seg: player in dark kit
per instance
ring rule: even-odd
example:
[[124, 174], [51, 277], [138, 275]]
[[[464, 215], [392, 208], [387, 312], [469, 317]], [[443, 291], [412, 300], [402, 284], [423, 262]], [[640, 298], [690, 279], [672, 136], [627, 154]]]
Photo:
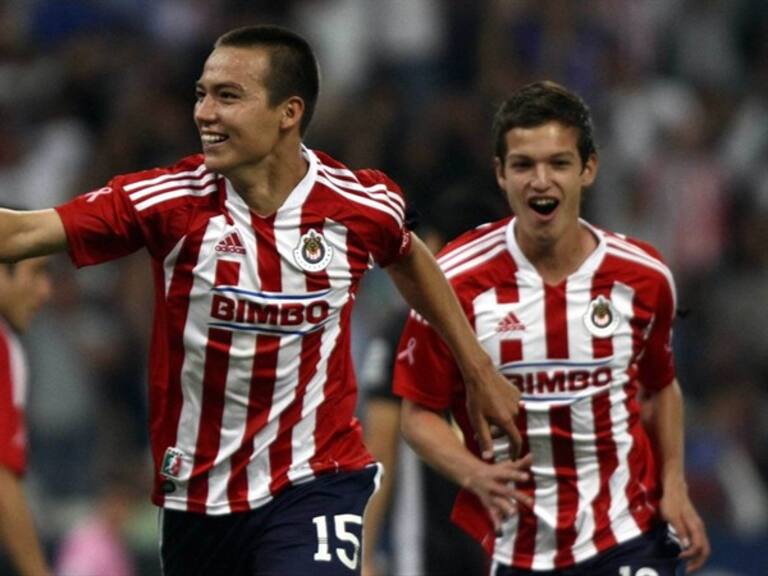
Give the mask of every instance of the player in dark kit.
[[[404, 397], [401, 423], [406, 437], [426, 460], [463, 487], [452, 517], [482, 543], [492, 558], [493, 576], [571, 575], [672, 576], [701, 567], [710, 553], [704, 527], [688, 496], [683, 469], [683, 406], [671, 351], [671, 328], [675, 313], [675, 289], [671, 273], [651, 245], [594, 227], [579, 217], [583, 189], [594, 183], [598, 162], [589, 110], [580, 98], [557, 84], [542, 81], [520, 89], [499, 108], [494, 123], [496, 177], [515, 216], [479, 227], [448, 244], [438, 258], [482, 344], [504, 375], [523, 393], [517, 423], [523, 437], [522, 459], [511, 458], [505, 440], [499, 439], [496, 462], [481, 459], [463, 406], [464, 384], [460, 372], [428, 322], [413, 313], [403, 333], [395, 377], [395, 391]], [[463, 429], [466, 446], [458, 439], [441, 415], [449, 408]], [[651, 419], [646, 429], [641, 415], [641, 394], [648, 394]]]
[[167, 167], [114, 177], [107, 185], [54, 209], [34, 212], [0, 211], [0, 260], [10, 261], [67, 249], [77, 266], [96, 264], [145, 248], [150, 253], [155, 284], [155, 312], [149, 382], [151, 441], [155, 470], [153, 501], [164, 510], [161, 550], [165, 574], [359, 574], [362, 513], [376, 482], [378, 469], [362, 442], [359, 423], [354, 416], [357, 392], [350, 351], [350, 315], [359, 281], [374, 262], [385, 268], [406, 300], [439, 328], [455, 355], [471, 391], [470, 407], [480, 439], [491, 449], [488, 418], [519, 440], [514, 420], [519, 392], [510, 388], [478, 344], [452, 292], [427, 248], [405, 226], [403, 194], [385, 174], [374, 170], [353, 171], [322, 152], [310, 150], [302, 142], [318, 96], [319, 76], [314, 54], [303, 38], [283, 28], [260, 26], [234, 30], [218, 38], [197, 83], [194, 116], [204, 152]]

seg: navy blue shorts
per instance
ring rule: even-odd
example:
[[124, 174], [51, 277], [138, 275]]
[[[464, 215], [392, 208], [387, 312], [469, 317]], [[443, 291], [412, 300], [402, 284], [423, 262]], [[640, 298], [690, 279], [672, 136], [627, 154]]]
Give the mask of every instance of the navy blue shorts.
[[289, 488], [279, 494], [268, 504], [252, 511], [216, 516], [170, 510], [162, 511], [162, 527], [161, 555], [164, 576], [209, 576], [302, 575], [323, 576], [360, 574], [362, 546], [362, 519], [365, 508], [374, 490], [379, 466], [370, 466], [360, 471], [325, 474], [307, 483]]
[[665, 523], [642, 535], [621, 544], [571, 568], [557, 571], [534, 571], [518, 569], [498, 564], [492, 568], [492, 576], [683, 576], [685, 572], [685, 561], [678, 559], [681, 549], [676, 539], [671, 536]]

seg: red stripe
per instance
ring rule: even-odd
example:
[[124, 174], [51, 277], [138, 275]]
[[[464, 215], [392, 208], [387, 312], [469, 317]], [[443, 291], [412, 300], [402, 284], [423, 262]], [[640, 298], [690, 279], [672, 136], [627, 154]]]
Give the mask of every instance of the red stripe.
[[611, 477], [618, 467], [618, 457], [612, 430], [610, 391], [595, 396], [592, 400], [592, 408], [595, 425], [595, 434], [596, 458], [599, 468], [599, 477], [600, 487], [592, 503], [595, 525], [593, 541], [598, 551], [601, 552], [616, 545], [616, 539], [612, 529], [609, 513], [611, 504], [611, 498], [609, 483]]
[[571, 413], [571, 406], [554, 406], [550, 411], [550, 421], [553, 462], [557, 479], [558, 505], [556, 534], [557, 550], [554, 561], [557, 568], [569, 566], [574, 562], [572, 548], [577, 536], [575, 522], [579, 499], [578, 482], [573, 445]]
[[547, 359], [567, 359], [569, 355], [567, 335], [568, 334], [567, 319], [566, 292], [566, 281], [557, 286], [544, 285], [545, 289], [545, 311], [547, 354]]
[[255, 435], [266, 425], [271, 405], [275, 380], [275, 368], [278, 362], [278, 354], [280, 347], [280, 337], [269, 335], [257, 335], [255, 343], [255, 355], [249, 391], [249, 402], [245, 429], [242, 443], [231, 459], [231, 470], [228, 485], [228, 496], [230, 501], [232, 512], [246, 511], [250, 509], [248, 501], [248, 482], [247, 467], [253, 453]]
[[[226, 385], [232, 336], [232, 331], [219, 328], [209, 328], [202, 385], [201, 414], [192, 475], [188, 488], [188, 511], [205, 513], [208, 490], [208, 473], [213, 467], [219, 448], [225, 399]], [[215, 286], [223, 285], [234, 286], [238, 285], [240, 264], [236, 261], [219, 260], [216, 267]]]
[[[528, 569], [532, 568], [535, 550], [535, 538], [537, 530], [537, 519], [532, 509], [525, 506], [520, 506], [518, 514], [518, 525], [514, 543], [512, 563], [516, 568]], [[524, 406], [520, 406], [517, 424], [523, 440], [522, 444], [521, 453], [526, 454], [530, 452], [530, 446], [527, 431], [527, 412]], [[527, 482], [516, 482], [516, 488], [534, 500], [536, 486], [533, 473]]]
[[[611, 497], [609, 483], [613, 474], [618, 467], [618, 455], [612, 428], [610, 392], [597, 395], [592, 400], [592, 408], [594, 423], [595, 442], [599, 469], [599, 488], [592, 505], [595, 524], [593, 542], [600, 552], [615, 545], [616, 541], [609, 514], [611, 503]], [[611, 258], [605, 258], [601, 266], [594, 275], [590, 297], [591, 301], [600, 296], [610, 299], [613, 287], [616, 270], [612, 273], [605, 268], [611, 264]], [[602, 338], [592, 337], [593, 358], [609, 358], [614, 352], [612, 336]]]
[[[155, 470], [160, 470], [165, 449], [176, 446], [178, 428], [183, 401], [181, 374], [185, 356], [184, 333], [189, 307], [189, 297], [193, 284], [193, 269], [197, 262], [205, 226], [201, 226], [195, 234], [189, 236], [178, 254], [166, 300], [163, 263], [153, 260], [153, 268], [155, 280], [155, 314], [149, 364], [150, 368], [149, 380], [150, 430], [152, 441]], [[156, 473], [153, 500], [156, 504], [162, 506], [164, 497], [161, 487], [165, 479]], [[167, 388], [161, 384], [168, 381]]]

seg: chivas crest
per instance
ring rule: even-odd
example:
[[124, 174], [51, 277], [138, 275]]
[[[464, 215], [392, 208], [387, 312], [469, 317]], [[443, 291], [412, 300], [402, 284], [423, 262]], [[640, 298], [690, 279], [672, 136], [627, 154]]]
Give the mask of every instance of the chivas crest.
[[593, 336], [600, 337], [606, 337], [611, 335], [616, 331], [621, 319], [611, 301], [604, 296], [601, 295], [590, 302], [588, 309], [584, 316], [584, 322], [587, 329]]
[[324, 237], [313, 229], [310, 229], [306, 234], [302, 235], [296, 248], [293, 253], [296, 264], [304, 270], [311, 272], [317, 272], [325, 269], [331, 261], [333, 254], [333, 249], [327, 242]]

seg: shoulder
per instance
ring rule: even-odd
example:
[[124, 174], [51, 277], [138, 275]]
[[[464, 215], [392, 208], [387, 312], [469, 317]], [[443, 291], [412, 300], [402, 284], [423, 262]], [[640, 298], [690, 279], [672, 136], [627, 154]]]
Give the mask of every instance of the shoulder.
[[369, 211], [372, 215], [385, 214], [393, 218], [402, 226], [404, 221], [405, 213], [405, 203], [401, 189], [390, 177], [380, 170], [372, 169], [365, 169], [353, 170], [323, 152], [313, 151], [317, 158], [317, 181], [327, 189], [340, 201], [349, 202], [364, 212]]
[[659, 251], [651, 244], [642, 240], [617, 233], [603, 230], [607, 254], [621, 261], [624, 266], [632, 268], [639, 274], [653, 278], [667, 286], [674, 293], [674, 281], [672, 272]]
[[467, 232], [448, 242], [437, 255], [437, 261], [446, 276], [454, 285], [471, 276], [483, 267], [487, 267], [498, 255], [506, 251], [506, 229], [512, 217], [508, 217], [501, 220], [481, 225]]
[[219, 175], [208, 170], [204, 164], [202, 155], [187, 156], [171, 166], [156, 168], [115, 176], [105, 189], [122, 194], [138, 213], [149, 213], [195, 202], [200, 198], [210, 195], [218, 190]]

